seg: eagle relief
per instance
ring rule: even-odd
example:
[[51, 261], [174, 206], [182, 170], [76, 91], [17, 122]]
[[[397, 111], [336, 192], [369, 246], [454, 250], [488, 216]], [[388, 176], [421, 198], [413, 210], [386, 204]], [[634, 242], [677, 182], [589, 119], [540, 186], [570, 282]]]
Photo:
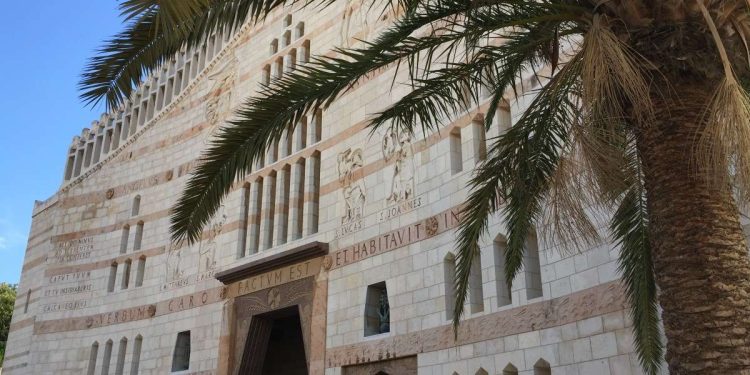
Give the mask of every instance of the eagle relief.
[[236, 80], [236, 69], [237, 61], [236, 57], [232, 57], [217, 68], [215, 72], [208, 76], [208, 81], [211, 86], [205, 102], [205, 119], [208, 125], [208, 130], [209, 137], [214, 132], [217, 125], [229, 116], [231, 109], [231, 100], [233, 88]]
[[390, 127], [384, 134], [381, 146], [383, 157], [386, 164], [385, 173], [386, 184], [388, 188], [385, 201], [387, 207], [378, 213], [377, 218], [379, 223], [415, 209], [423, 204], [422, 197], [415, 194], [415, 171], [412, 138], [411, 134]]

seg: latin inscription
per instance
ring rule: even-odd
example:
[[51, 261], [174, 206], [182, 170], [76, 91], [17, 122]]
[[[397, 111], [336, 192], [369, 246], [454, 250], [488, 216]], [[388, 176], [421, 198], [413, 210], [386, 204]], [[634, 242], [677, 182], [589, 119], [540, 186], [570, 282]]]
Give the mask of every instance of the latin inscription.
[[54, 284], [70, 282], [74, 282], [86, 280], [89, 280], [91, 276], [91, 271], [86, 271], [84, 272], [79, 272], [67, 273], [53, 276], [49, 277], [49, 284]]
[[330, 264], [330, 268], [336, 268], [359, 261], [365, 258], [396, 249], [422, 240], [456, 227], [460, 220], [460, 208], [453, 208], [430, 218], [367, 240], [360, 242], [339, 250], [327, 256], [326, 264]]
[[55, 303], [47, 304], [43, 305], [41, 309], [43, 313], [47, 313], [52, 312], [68, 310], [74, 310], [81, 309], [87, 306], [87, 300], [78, 300], [72, 301], [59, 303]]
[[88, 283], [90, 284], [86, 284], [80, 285], [67, 287], [46, 289], [44, 293], [45, 298], [46, 297], [61, 296], [86, 292], [90, 292], [92, 289], [92, 284]]
[[423, 196], [418, 196], [418, 197], [403, 201], [402, 201], [395, 205], [386, 208], [377, 213], [377, 221], [381, 222], [389, 220], [401, 215], [412, 211], [423, 205]]
[[53, 258], [57, 263], [65, 263], [89, 258], [93, 249], [93, 237], [84, 237], [84, 238], [67, 241], [58, 242], [55, 246]]

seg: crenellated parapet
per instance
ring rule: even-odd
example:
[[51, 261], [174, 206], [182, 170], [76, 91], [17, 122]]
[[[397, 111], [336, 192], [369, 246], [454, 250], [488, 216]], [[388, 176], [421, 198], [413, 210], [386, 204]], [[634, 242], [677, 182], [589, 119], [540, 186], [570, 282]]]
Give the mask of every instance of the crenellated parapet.
[[84, 176], [100, 163], [110, 158], [134, 139], [141, 130], [161, 116], [163, 112], [172, 107], [204, 72], [214, 64], [217, 56], [221, 55], [224, 47], [235, 41], [245, 27], [233, 34], [219, 33], [211, 36], [201, 45], [191, 49], [184, 48], [169, 61], [146, 78], [120, 107], [100, 116], [99, 120], [92, 121], [90, 128], [84, 128], [80, 135], [74, 136], [68, 151], [63, 182], [63, 188]]

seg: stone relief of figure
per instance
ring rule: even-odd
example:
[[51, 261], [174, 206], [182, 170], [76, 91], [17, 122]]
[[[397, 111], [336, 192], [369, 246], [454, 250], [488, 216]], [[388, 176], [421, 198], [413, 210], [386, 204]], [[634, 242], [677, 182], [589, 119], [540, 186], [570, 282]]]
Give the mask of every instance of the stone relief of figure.
[[215, 259], [215, 255], [217, 244], [216, 242], [217, 238], [222, 232], [223, 226], [226, 221], [227, 217], [224, 206], [222, 204], [217, 211], [212, 222], [208, 225], [208, 232], [206, 237], [201, 239], [199, 246], [199, 273], [207, 272], [215, 269], [216, 264]]
[[397, 203], [414, 197], [414, 174], [413, 153], [411, 136], [407, 133], [392, 129], [388, 129], [385, 134], [382, 143], [382, 152], [386, 163], [393, 161], [392, 172], [385, 177], [390, 180], [390, 191], [386, 198], [386, 203], [389, 204]]
[[167, 268], [166, 277], [166, 281], [167, 283], [181, 279], [184, 272], [180, 269], [181, 257], [180, 247], [183, 245], [183, 240], [178, 243], [170, 243], [169, 248], [167, 255], [166, 268]]
[[208, 123], [211, 130], [209, 135], [213, 130], [222, 120], [228, 116], [231, 110], [231, 102], [232, 90], [235, 82], [236, 68], [236, 58], [232, 58], [225, 63], [207, 78], [212, 82], [206, 103], [205, 112], [205, 118]]
[[362, 3], [356, 4], [357, 0], [348, 0], [340, 24], [340, 45], [344, 47], [350, 47], [351, 39], [355, 36], [357, 32], [362, 31], [364, 34], [360, 36], [360, 39], [366, 39], [368, 35], [367, 18], [367, 12], [362, 9]]
[[361, 149], [354, 149], [349, 148], [338, 154], [337, 160], [339, 180], [344, 198], [345, 206], [345, 211], [342, 220], [342, 224], [361, 218], [363, 213], [366, 199], [366, 195], [364, 183], [361, 179], [354, 181], [353, 174], [354, 170], [363, 166], [363, 158]]

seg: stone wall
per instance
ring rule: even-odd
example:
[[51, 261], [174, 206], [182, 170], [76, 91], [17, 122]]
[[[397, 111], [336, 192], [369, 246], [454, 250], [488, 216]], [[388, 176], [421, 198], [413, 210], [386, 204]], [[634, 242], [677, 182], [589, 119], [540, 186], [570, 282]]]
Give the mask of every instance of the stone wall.
[[[325, 311], [315, 313], [311, 325], [325, 337], [311, 343], [321, 352], [309, 359], [310, 373], [343, 374], [380, 366], [411, 366], [414, 355], [419, 374], [498, 374], [511, 363], [521, 373], [531, 373], [542, 358], [554, 374], [638, 374], [625, 306], [616, 271], [617, 250], [606, 242], [575, 253], [543, 235], [543, 227], [529, 246], [538, 248], [508, 292], [503, 288], [499, 251], [506, 228], [498, 217], [491, 218], [489, 236], [484, 239], [465, 321], [454, 340], [450, 319], [446, 262], [450, 262], [461, 206], [468, 193], [465, 186], [486, 151], [485, 142], [508, 128], [530, 99], [508, 95], [494, 126], [485, 133], [479, 124], [488, 105], [484, 103], [451, 119], [439, 133], [408, 135], [381, 130], [370, 136], [366, 118], [409, 91], [404, 85], [392, 86], [393, 70], [372, 73], [317, 116], [308, 116], [307, 131], [290, 134], [291, 147], [269, 156], [233, 189], [197, 244], [190, 246], [169, 242], [169, 212], [214, 131], [262, 82], [304, 62], [304, 55], [331, 55], [334, 45], [354, 45], [391, 21], [351, 3], [335, 3], [322, 12], [312, 9], [275, 11], [266, 21], [229, 36], [175, 96], [167, 98], [126, 137], [85, 164], [88, 143], [94, 151], [100, 130], [105, 135], [110, 126], [106, 116], [71, 149], [73, 170], [54, 197], [36, 205], [5, 362], [6, 374], [87, 374], [91, 362], [99, 375], [110, 346], [109, 372], [162, 374], [170, 371], [177, 333], [191, 331], [190, 367], [185, 374], [222, 374], [232, 371], [234, 298], [260, 290], [262, 279], [246, 281], [244, 293], [235, 290], [241, 283], [225, 286], [215, 278], [217, 272], [267, 259], [318, 240], [330, 248], [312, 276], [327, 287]], [[367, 287], [385, 281], [390, 309], [390, 332], [365, 337], [364, 318]], [[247, 201], [257, 187], [268, 187], [271, 176], [278, 185], [302, 183], [302, 195], [279, 188], [266, 189], [257, 207]], [[179, 60], [164, 75], [151, 78], [149, 95], [168, 81], [185, 62]], [[76, 155], [83, 149], [84, 166], [75, 174]], [[272, 283], [294, 282], [294, 277], [280, 278]], [[139, 354], [134, 349], [137, 340], [143, 340]], [[319, 173], [319, 185], [308, 178]]]

